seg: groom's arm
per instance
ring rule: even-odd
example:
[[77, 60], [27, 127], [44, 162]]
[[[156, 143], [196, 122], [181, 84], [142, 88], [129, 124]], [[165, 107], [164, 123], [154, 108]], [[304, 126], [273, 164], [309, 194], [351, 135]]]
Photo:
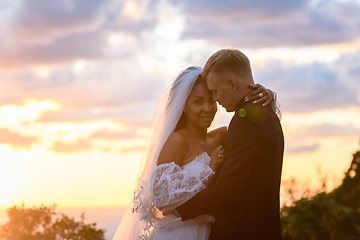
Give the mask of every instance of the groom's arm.
[[210, 213], [215, 213], [233, 204], [236, 204], [243, 195], [244, 190], [248, 183], [249, 176], [252, 174], [256, 160], [258, 159], [263, 145], [263, 139], [260, 125], [255, 121], [251, 121], [251, 117], [242, 117], [236, 116], [236, 121], [228, 134], [231, 134], [229, 140], [230, 142], [225, 150], [224, 163], [214, 183], [196, 195], [191, 199], [176, 209], [184, 220], [195, 217], [199, 215]]

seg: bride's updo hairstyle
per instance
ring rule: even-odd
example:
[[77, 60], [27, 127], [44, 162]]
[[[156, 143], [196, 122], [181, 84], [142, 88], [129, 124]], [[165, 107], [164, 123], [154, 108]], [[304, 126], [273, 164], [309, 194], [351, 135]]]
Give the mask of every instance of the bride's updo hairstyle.
[[[194, 86], [198, 84], [205, 83], [205, 82], [201, 76], [199, 70], [201, 71], [201, 67], [191, 66], [183, 71], [179, 73], [179, 74], [172, 85], [170, 89], [169, 95], [169, 99], [167, 109], [174, 104], [175, 99], [177, 99], [176, 95], [179, 91], [180, 88], [187, 87], [187, 96], [186, 96], [183, 108], [185, 107], [186, 101], [192, 90]], [[187, 118], [186, 113], [182, 112], [182, 114], [176, 126], [174, 131], [177, 131], [183, 128], [187, 125]], [[197, 75], [193, 75], [193, 73], [197, 73]]]

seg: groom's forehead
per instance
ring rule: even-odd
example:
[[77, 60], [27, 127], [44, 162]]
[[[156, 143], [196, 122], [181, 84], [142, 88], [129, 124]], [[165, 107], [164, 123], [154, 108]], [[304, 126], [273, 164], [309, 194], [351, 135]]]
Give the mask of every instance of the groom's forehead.
[[211, 72], [207, 75], [205, 80], [209, 89], [210, 90], [211, 90], [217, 86], [219, 81], [218, 80], [219, 76], [216, 74], [212, 72]]

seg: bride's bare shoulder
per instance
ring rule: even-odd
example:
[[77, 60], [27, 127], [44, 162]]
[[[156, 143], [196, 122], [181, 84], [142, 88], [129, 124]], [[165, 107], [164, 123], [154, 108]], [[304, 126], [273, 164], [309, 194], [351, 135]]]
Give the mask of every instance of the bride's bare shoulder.
[[188, 141], [184, 134], [181, 133], [183, 132], [178, 131], [177, 132], [173, 132], [169, 137], [165, 143], [161, 151], [158, 159], [157, 164], [158, 165], [166, 163], [174, 162], [180, 166], [182, 165], [182, 162], [185, 157], [188, 150]]
[[208, 131], [208, 136], [211, 137], [220, 138], [224, 138], [227, 132], [227, 127], [225, 126], [221, 127], [220, 127], [213, 130], [209, 132]]

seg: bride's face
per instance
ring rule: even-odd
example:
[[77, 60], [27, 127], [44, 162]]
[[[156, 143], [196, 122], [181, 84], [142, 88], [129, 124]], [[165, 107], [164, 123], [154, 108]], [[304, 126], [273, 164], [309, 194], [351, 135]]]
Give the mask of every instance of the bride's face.
[[199, 127], [204, 128], [208, 128], [211, 124], [216, 113], [217, 109], [217, 104], [212, 99], [212, 95], [210, 90], [209, 92], [206, 83], [202, 82], [198, 84], [195, 84], [186, 102], [185, 106], [184, 111], [187, 115], [188, 124], [193, 124]]

